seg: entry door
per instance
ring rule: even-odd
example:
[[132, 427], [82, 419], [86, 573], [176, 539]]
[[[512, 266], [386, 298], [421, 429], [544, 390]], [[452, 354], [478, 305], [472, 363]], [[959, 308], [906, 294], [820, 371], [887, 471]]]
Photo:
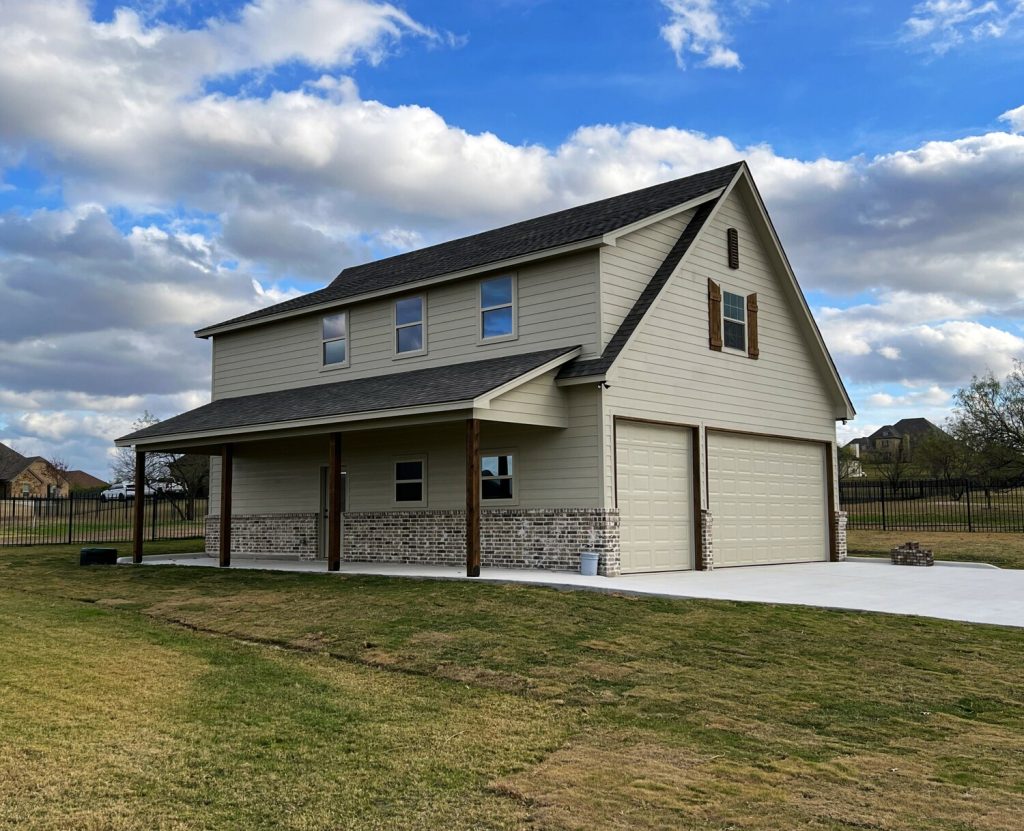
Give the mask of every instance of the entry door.
[[692, 469], [691, 430], [687, 428], [622, 420], [616, 424], [617, 497], [620, 514], [622, 573], [652, 571], [683, 570], [692, 568], [693, 539], [691, 473]]
[[[319, 520], [319, 556], [325, 559], [327, 555], [327, 544], [328, 526], [330, 517], [328, 491], [329, 466], [320, 466], [320, 497]], [[347, 473], [342, 470], [340, 480], [342, 511], [347, 510]], [[344, 550], [344, 532], [342, 524], [342, 550]]]

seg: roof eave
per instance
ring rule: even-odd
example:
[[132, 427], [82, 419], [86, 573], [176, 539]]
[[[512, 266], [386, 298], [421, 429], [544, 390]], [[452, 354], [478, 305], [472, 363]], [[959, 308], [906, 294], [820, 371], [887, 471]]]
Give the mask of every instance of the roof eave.
[[516, 267], [540, 260], [600, 247], [605, 244], [603, 236], [549, 248], [516, 257], [496, 261], [374, 291], [354, 295], [340, 299], [331, 300], [250, 320], [233, 323], [219, 324], [199, 329], [194, 332], [195, 337], [204, 339], [215, 335], [253, 327], [285, 319], [321, 312], [370, 300], [414, 291], [433, 285], [457, 280], [496, 270]]

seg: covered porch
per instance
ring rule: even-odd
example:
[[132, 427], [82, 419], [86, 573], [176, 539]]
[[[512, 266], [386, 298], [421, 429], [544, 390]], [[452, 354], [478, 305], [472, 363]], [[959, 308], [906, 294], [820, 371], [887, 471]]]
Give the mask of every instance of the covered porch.
[[[458, 370], [458, 384], [470, 393], [461, 397], [437, 381], [438, 370], [425, 370], [218, 401], [117, 441], [136, 448], [136, 479], [142, 482], [147, 452], [187, 452], [211, 455], [211, 513], [207, 521], [207, 552], [224, 568], [236, 557], [286, 555], [311, 568], [338, 571], [343, 562], [413, 563], [452, 566], [456, 561], [468, 576], [479, 576], [482, 561], [512, 567], [575, 568], [582, 550], [605, 550], [605, 568], [617, 566], [617, 522], [602, 506], [598, 396], [592, 388], [556, 386], [556, 370], [578, 350], [560, 350], [442, 368], [447, 375]], [[132, 561], [143, 562], [142, 534], [134, 535]], [[380, 407], [418, 399], [412, 406]]]

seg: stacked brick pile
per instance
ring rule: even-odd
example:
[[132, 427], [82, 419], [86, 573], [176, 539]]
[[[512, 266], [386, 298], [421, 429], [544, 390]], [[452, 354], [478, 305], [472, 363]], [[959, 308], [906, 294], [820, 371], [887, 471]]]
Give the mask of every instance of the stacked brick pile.
[[919, 542], [909, 541], [891, 550], [891, 562], [895, 565], [922, 566], [934, 566], [933, 552], [929, 549], [921, 549]]

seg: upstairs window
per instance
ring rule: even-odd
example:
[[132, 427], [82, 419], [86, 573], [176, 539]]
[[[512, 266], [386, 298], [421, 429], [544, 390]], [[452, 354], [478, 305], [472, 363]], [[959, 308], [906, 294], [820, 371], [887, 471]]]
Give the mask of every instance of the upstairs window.
[[513, 456], [509, 453], [488, 455], [481, 456], [481, 496], [483, 500], [499, 500], [512, 501], [515, 495], [513, 469]]
[[480, 340], [489, 340], [501, 338], [514, 338], [516, 333], [515, 310], [515, 280], [513, 276], [508, 275], [480, 281]]
[[408, 459], [395, 462], [395, 503], [408, 506], [425, 506], [425, 463], [423, 459]]
[[723, 290], [723, 336], [725, 348], [747, 352], [746, 322], [746, 297]]
[[395, 339], [395, 353], [399, 356], [422, 354], [426, 351], [425, 310], [425, 298], [421, 296], [400, 299], [394, 303]]
[[347, 334], [347, 326], [348, 316], [346, 311], [337, 314], [326, 316], [322, 319], [322, 360], [324, 366], [339, 367], [348, 365]]

